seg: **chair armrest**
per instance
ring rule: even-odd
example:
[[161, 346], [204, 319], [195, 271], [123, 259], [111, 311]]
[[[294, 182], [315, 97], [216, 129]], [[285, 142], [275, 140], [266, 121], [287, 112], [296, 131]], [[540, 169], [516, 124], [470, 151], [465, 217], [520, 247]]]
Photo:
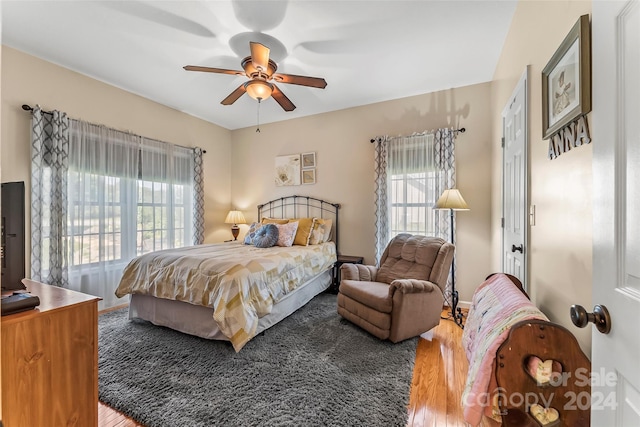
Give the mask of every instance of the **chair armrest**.
[[376, 279], [378, 268], [374, 266], [359, 264], [345, 263], [341, 265], [340, 275], [341, 273], [341, 280], [371, 281], [376, 281]]
[[411, 279], [397, 279], [392, 281], [389, 288], [389, 296], [392, 297], [396, 291], [402, 292], [403, 294], [416, 293], [430, 293], [440, 289], [437, 285], [431, 282], [423, 280]]

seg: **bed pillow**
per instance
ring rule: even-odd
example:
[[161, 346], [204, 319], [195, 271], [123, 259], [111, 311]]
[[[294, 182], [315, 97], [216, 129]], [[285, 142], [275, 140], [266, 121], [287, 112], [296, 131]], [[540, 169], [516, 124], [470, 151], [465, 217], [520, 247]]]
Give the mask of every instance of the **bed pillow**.
[[309, 238], [316, 218], [298, 218], [296, 219], [290, 219], [289, 222], [298, 222], [298, 226], [294, 240], [293, 244], [298, 245], [307, 246], [309, 243]]
[[244, 238], [244, 244], [248, 245], [252, 245], [253, 243], [253, 239], [255, 236], [256, 231], [264, 224], [253, 222], [250, 226], [250, 227]]
[[279, 236], [279, 232], [278, 227], [274, 224], [265, 224], [256, 231], [253, 239], [253, 243], [256, 247], [261, 248], [266, 248], [274, 246], [278, 242]]
[[288, 247], [292, 246], [293, 244], [298, 226], [298, 221], [294, 222], [290, 222], [286, 224], [274, 224], [278, 229], [279, 234], [278, 239], [276, 244], [279, 246]]
[[315, 218], [314, 226], [310, 235], [309, 242], [312, 245], [324, 243], [330, 240], [331, 235], [332, 221], [331, 219], [327, 219]]
[[262, 218], [261, 223], [264, 224], [270, 223], [275, 224], [285, 224], [289, 222], [289, 219], [285, 219], [271, 218], [265, 217], [267, 218]]

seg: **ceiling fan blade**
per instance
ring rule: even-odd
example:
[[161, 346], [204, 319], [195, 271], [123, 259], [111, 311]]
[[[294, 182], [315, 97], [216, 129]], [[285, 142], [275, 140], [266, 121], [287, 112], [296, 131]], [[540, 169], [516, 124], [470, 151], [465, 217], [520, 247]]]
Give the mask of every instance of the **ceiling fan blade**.
[[276, 73], [272, 76], [275, 81], [282, 83], [293, 84], [324, 89], [328, 85], [324, 78], [320, 78], [287, 74]]
[[245, 85], [247, 84], [242, 84], [229, 95], [224, 99], [221, 102], [222, 105], [230, 105], [234, 103], [241, 96], [246, 92], [246, 88]]
[[286, 111], [293, 111], [296, 107], [286, 96], [283, 92], [281, 92], [277, 86], [273, 84], [272, 96], [281, 107]]
[[264, 45], [260, 43], [256, 42], [250, 42], [251, 54], [251, 60], [254, 66], [262, 71], [268, 70], [269, 59], [270, 49]]
[[235, 75], [245, 75], [244, 71], [226, 69], [209, 67], [197, 66], [188, 65], [183, 67], [186, 71], [195, 71], [215, 73]]

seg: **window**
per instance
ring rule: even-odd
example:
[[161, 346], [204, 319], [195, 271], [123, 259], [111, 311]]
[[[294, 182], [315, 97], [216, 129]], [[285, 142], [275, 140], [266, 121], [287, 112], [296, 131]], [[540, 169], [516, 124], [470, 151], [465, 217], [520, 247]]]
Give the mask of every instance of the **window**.
[[[78, 196], [69, 196], [68, 233], [69, 267], [102, 262], [128, 261], [136, 256], [157, 250], [186, 246], [191, 244], [191, 188], [184, 184], [172, 184], [142, 180], [134, 180], [74, 171], [69, 172], [69, 192]], [[133, 199], [137, 203], [127, 203]]]
[[137, 194], [138, 198], [137, 205], [136, 231], [137, 235], [136, 242], [137, 255], [157, 250], [186, 246], [191, 235], [190, 219], [191, 203], [185, 203], [191, 200], [191, 189], [186, 185], [162, 183], [138, 180], [137, 185]]
[[126, 194], [127, 188], [123, 188], [124, 180], [118, 177], [111, 177], [77, 171], [69, 171], [69, 192], [77, 196], [71, 196], [68, 213], [68, 234], [69, 266], [74, 266], [102, 262], [111, 262], [123, 259], [123, 247], [122, 224], [127, 221], [123, 216], [124, 211], [121, 196]]
[[436, 173], [432, 171], [422, 171], [424, 172], [402, 173], [392, 174], [390, 178], [391, 195], [390, 208], [390, 238], [404, 232], [415, 234], [431, 235], [435, 234], [435, 216], [431, 196], [436, 183]]
[[439, 174], [434, 167], [434, 154], [433, 135], [422, 135], [424, 136], [402, 137], [393, 139], [389, 146], [388, 169], [387, 174], [389, 194], [389, 239], [401, 233], [424, 234], [435, 235], [435, 214], [432, 208], [437, 197], [438, 178]]

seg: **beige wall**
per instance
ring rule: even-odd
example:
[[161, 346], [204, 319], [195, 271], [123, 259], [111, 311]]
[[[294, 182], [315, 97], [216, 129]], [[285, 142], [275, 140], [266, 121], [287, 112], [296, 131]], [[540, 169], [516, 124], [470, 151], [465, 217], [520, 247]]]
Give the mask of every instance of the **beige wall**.
[[[1, 173], [1, 182], [24, 181], [28, 192], [30, 182], [30, 114], [21, 109], [22, 104], [39, 105], [46, 110], [56, 109], [67, 112], [69, 117], [80, 119], [156, 139], [185, 146], [198, 146], [208, 151], [204, 154], [205, 192], [205, 241], [210, 242], [226, 239], [230, 230], [222, 223], [229, 208], [231, 171], [229, 162], [231, 158], [230, 131], [202, 120], [42, 60], [3, 45], [2, 49], [1, 100], [1, 136], [2, 140]], [[27, 215], [27, 230], [29, 235], [30, 219]], [[27, 194], [27, 213], [29, 204], [29, 194]], [[31, 256], [28, 248], [27, 259]], [[27, 273], [30, 264], [27, 260]]]
[[[470, 300], [474, 289], [490, 271], [490, 138], [491, 126], [490, 103], [490, 83], [485, 83], [292, 120], [260, 126], [262, 132], [256, 133], [254, 127], [233, 131], [232, 205], [244, 211], [249, 223], [257, 217], [256, 205], [274, 198], [294, 194], [313, 196], [341, 204], [340, 219], [340, 253], [365, 256], [365, 262], [372, 263], [374, 259], [374, 173], [373, 168], [374, 146], [368, 141], [378, 135], [407, 135], [418, 131], [451, 126], [467, 128], [467, 132], [458, 136], [456, 148], [458, 175], [458, 187], [471, 208], [469, 212], [459, 212], [457, 229], [458, 273], [457, 285], [462, 300]], [[315, 150], [317, 159], [317, 184], [292, 187], [276, 187], [273, 180], [274, 158], [280, 155], [300, 153]], [[247, 230], [247, 226], [242, 226], [241, 235]]]
[[579, 329], [570, 324], [569, 307], [576, 303], [591, 308], [592, 244], [592, 175], [591, 171], [592, 149], [591, 145], [579, 147], [551, 161], [547, 159], [548, 140], [542, 140], [541, 85], [541, 71], [581, 14], [591, 14], [591, 1], [529, 1], [521, 0], [518, 5], [495, 73], [492, 88], [492, 118], [493, 128], [491, 193], [492, 197], [492, 268], [499, 271], [501, 265], [501, 231], [499, 224], [501, 213], [501, 148], [498, 142], [501, 135], [501, 114], [516, 84], [526, 67], [530, 65], [529, 84], [530, 92], [529, 112], [530, 136], [529, 159], [530, 181], [529, 200], [536, 209], [536, 224], [530, 228], [529, 253], [529, 288], [532, 299], [551, 320], [565, 326], [576, 335], [583, 350], [589, 355], [591, 347], [591, 328]]

